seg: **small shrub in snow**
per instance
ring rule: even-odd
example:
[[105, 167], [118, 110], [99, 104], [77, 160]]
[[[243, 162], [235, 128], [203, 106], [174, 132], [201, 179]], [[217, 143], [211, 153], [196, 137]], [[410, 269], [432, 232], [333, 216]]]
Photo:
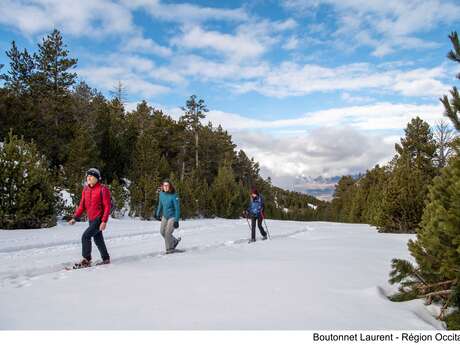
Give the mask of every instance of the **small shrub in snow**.
[[8, 138], [0, 151], [0, 203], [0, 228], [6, 229], [50, 227], [56, 225], [56, 214], [55, 205], [56, 197], [54, 189], [53, 180], [49, 170], [47, 161], [38, 152], [34, 144], [26, 142], [10, 132]]
[[115, 178], [110, 186], [111, 195], [114, 202], [113, 207], [110, 215], [114, 218], [120, 218], [124, 216], [128, 208], [129, 191], [124, 186], [119, 183]]

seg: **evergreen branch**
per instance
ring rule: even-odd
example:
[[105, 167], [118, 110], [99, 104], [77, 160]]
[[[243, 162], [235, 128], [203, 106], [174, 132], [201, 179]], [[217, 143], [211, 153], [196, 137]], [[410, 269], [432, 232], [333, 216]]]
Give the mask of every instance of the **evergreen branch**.
[[430, 284], [426, 284], [421, 288], [426, 289], [430, 289], [438, 287], [447, 285], [450, 287], [451, 285], [455, 285], [457, 281], [456, 279], [452, 279], [454, 280], [450, 280], [436, 283]]
[[432, 299], [433, 297], [442, 296], [450, 295], [453, 291], [452, 289], [447, 289], [449, 290], [444, 290], [427, 293], [427, 294], [419, 296], [419, 298], [425, 298]]
[[458, 62], [460, 62], [460, 44], [457, 32], [452, 32], [449, 36], [449, 38], [451, 41], [454, 48], [454, 49], [449, 52], [447, 56], [450, 60]]
[[[444, 114], [450, 119], [457, 131], [460, 131], [460, 121], [457, 114], [457, 110], [451, 104], [447, 96], [446, 95], [439, 99], [440, 100], [444, 106], [445, 110]], [[458, 98], [458, 90], [454, 87], [451, 91], [451, 93], [454, 97], [454, 100], [456, 94]]]

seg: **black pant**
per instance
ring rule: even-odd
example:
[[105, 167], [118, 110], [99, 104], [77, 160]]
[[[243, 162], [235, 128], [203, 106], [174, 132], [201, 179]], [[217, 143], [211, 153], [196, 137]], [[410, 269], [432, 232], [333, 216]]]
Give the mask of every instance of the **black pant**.
[[263, 219], [261, 215], [257, 217], [252, 216], [251, 219], [251, 239], [254, 240], [255, 240], [256, 236], [255, 234], [256, 222], [257, 220], [257, 224], [260, 232], [263, 237], [266, 237], [267, 235], [262, 225], [262, 223]]
[[92, 246], [91, 238], [93, 237], [96, 245], [100, 253], [103, 260], [108, 260], [110, 259], [104, 240], [103, 236], [103, 232], [99, 228], [102, 219], [98, 218], [89, 222], [89, 227], [85, 231], [82, 236], [82, 255], [86, 260], [91, 260], [91, 256]]

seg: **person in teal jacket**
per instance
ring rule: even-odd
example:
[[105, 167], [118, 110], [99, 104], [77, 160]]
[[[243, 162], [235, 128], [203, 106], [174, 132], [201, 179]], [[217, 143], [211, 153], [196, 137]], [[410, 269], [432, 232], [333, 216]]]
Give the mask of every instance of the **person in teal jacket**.
[[175, 250], [181, 239], [180, 237], [176, 238], [173, 235], [173, 231], [179, 227], [180, 209], [180, 201], [173, 185], [169, 180], [166, 180], [162, 183], [158, 206], [156, 210], [155, 217], [158, 221], [161, 221], [160, 231], [165, 241], [166, 252], [169, 253]]

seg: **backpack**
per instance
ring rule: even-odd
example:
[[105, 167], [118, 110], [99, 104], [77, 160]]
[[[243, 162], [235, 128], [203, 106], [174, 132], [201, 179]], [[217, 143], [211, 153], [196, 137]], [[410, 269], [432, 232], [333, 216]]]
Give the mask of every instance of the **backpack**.
[[251, 215], [259, 217], [263, 212], [264, 205], [264, 201], [262, 196], [261, 195], [257, 195], [256, 198], [252, 199], [251, 197], [250, 207], [249, 205], [249, 211], [251, 214]]
[[103, 199], [103, 188], [106, 188], [108, 190], [110, 198], [110, 210], [109, 214], [111, 215], [114, 210], [115, 212], [115, 200], [114, 200], [112, 195], [108, 186], [101, 184], [101, 189], [100, 193], [101, 197], [101, 203]]

